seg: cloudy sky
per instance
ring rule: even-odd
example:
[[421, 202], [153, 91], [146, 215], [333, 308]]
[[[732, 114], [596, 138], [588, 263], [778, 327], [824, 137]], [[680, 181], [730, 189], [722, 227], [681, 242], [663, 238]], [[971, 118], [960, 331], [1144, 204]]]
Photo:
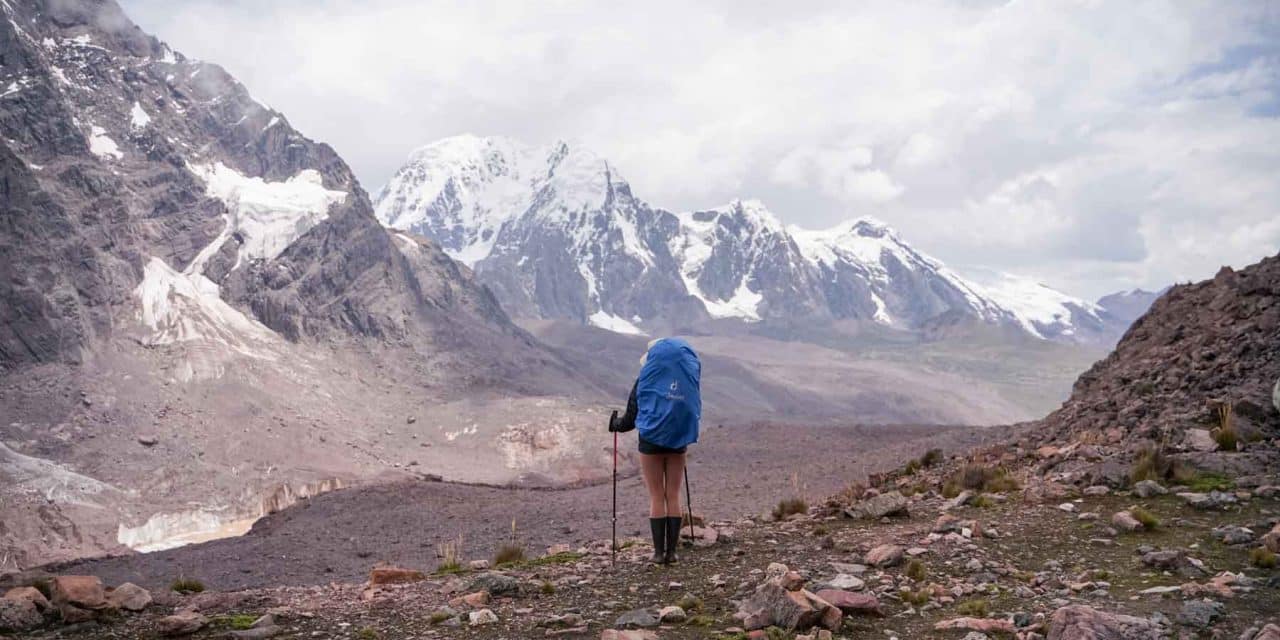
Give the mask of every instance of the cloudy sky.
[[135, 21], [188, 55], [220, 63], [307, 135], [330, 143], [348, 160], [369, 191], [376, 191], [414, 147], [453, 134], [507, 135], [538, 144], [566, 138], [611, 159], [642, 199], [671, 210], [713, 206], [738, 196], [760, 198], [785, 222], [816, 229], [859, 215], [874, 215], [897, 227], [908, 241], [966, 272], [982, 266], [1030, 275], [1069, 292], [1090, 297], [1118, 289], [1210, 277], [1220, 264], [1240, 266], [1280, 251], [1280, 2], [856, 2], [584, 2], [436, 3], [407, 0], [121, 0]]

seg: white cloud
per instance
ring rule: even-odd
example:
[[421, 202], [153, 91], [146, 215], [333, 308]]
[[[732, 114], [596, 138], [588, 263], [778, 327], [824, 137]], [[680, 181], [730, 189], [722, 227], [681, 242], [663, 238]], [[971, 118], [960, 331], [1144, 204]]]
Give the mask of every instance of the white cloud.
[[758, 3], [728, 2], [558, 3], [295, 0], [264, 2], [122, 0], [140, 24], [187, 54], [219, 62], [310, 136], [332, 143], [373, 191], [414, 146], [459, 132], [512, 135], [538, 144], [561, 138], [581, 140], [618, 166], [640, 196], [669, 209], [712, 206], [736, 197], [762, 197], [785, 222], [818, 227], [869, 211], [897, 226], [908, 239], [944, 260], [1022, 272], [1082, 294], [1210, 276], [1221, 262], [1242, 265], [1280, 248], [1280, 18], [1267, 3], [1086, 2]]

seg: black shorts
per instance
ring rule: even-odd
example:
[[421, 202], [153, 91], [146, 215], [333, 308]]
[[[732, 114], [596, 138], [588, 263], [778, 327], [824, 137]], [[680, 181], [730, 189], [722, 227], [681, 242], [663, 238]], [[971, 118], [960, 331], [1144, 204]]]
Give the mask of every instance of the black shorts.
[[681, 447], [677, 449], [668, 448], [649, 442], [642, 437], [638, 437], [639, 447], [639, 452], [642, 454], [652, 455], [663, 454], [684, 454], [688, 447]]

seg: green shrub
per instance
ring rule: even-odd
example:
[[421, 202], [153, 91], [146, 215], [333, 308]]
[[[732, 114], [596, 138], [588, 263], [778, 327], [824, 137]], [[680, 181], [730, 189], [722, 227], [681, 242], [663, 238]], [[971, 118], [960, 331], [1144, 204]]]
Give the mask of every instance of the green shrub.
[[793, 514], [802, 514], [807, 512], [808, 508], [807, 502], [802, 498], [794, 497], [781, 500], [777, 503], [772, 513], [774, 520], [781, 520]]
[[957, 612], [962, 615], [970, 617], [981, 618], [987, 617], [989, 613], [989, 605], [988, 601], [981, 599], [972, 599], [961, 602], [957, 606]]
[[1258, 568], [1271, 569], [1277, 566], [1277, 555], [1265, 547], [1259, 547], [1251, 550], [1250, 555], [1250, 563]]
[[434, 611], [429, 618], [429, 623], [433, 625], [437, 625], [442, 623], [449, 619], [451, 616], [447, 611]]
[[903, 471], [904, 475], [913, 475], [919, 471], [922, 467], [921, 461], [913, 459], [904, 464]]
[[206, 588], [201, 581], [194, 579], [183, 577], [179, 577], [170, 584], [170, 589], [175, 592], [182, 594], [190, 594], [203, 592]]
[[365, 627], [356, 632], [355, 637], [359, 640], [378, 640], [381, 636], [376, 630], [370, 627]]
[[1150, 531], [1157, 529], [1160, 525], [1159, 519], [1152, 513], [1146, 509], [1140, 506], [1134, 506], [1129, 509], [1130, 514], [1141, 524], [1145, 530]]
[[960, 494], [961, 490], [959, 484], [949, 479], [948, 481], [944, 482], [940, 490], [943, 497], [949, 499], [954, 498]]
[[975, 498], [969, 503], [976, 508], [989, 508], [995, 505], [995, 501], [985, 494], [981, 494]]
[[943, 456], [941, 449], [934, 448], [926, 451], [919, 460], [921, 466], [925, 468], [933, 467], [933, 466], [942, 461]]
[[541, 593], [545, 595], [552, 595], [556, 592], [556, 588], [554, 584], [546, 580], [541, 581], [540, 589]]
[[924, 564], [918, 559], [913, 559], [908, 562], [905, 571], [905, 575], [909, 578], [917, 582], [923, 581], [926, 576], [926, 570]]

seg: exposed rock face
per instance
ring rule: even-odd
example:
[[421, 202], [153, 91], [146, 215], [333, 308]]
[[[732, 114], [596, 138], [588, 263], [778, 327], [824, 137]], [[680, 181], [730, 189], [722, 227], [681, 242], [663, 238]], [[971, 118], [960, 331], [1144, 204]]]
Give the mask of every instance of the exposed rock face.
[[[499, 368], [540, 350], [511, 324], [492, 296], [433, 244], [383, 230], [352, 172], [332, 150], [297, 133], [282, 115], [261, 104], [219, 66], [183, 57], [134, 26], [112, 0], [78, 1], [11, 3], [0, 26], [0, 53], [6, 61], [1, 80], [13, 88], [0, 103], [0, 173], [5, 181], [6, 225], [0, 240], [0, 369], [41, 362], [78, 362], [118, 334], [134, 334], [147, 345], [202, 344], [249, 353], [264, 351], [271, 340], [366, 339], [434, 345], [443, 351], [473, 352], [479, 369]], [[493, 356], [495, 348], [512, 350], [513, 356]]]
[[892, 515], [906, 515], [908, 511], [908, 499], [898, 491], [891, 491], [871, 498], [854, 505], [845, 511], [850, 517], [875, 519]]
[[1038, 336], [1083, 341], [1099, 339], [1115, 322], [1103, 307], [1057, 294], [1034, 282], [1013, 279], [990, 291], [971, 283], [905, 243], [891, 228], [868, 217], [818, 232], [785, 227], [760, 202], [740, 200], [715, 209], [676, 213], [651, 206], [636, 196], [614, 166], [589, 151], [560, 142], [546, 147], [530, 147], [508, 139], [459, 136], [418, 148], [375, 198], [378, 218], [393, 228], [416, 232], [437, 240], [452, 256], [472, 266], [509, 312], [520, 316], [569, 319], [627, 333], [650, 327], [682, 327], [710, 319], [795, 323], [855, 320], [916, 331], [967, 320], [1011, 326]]
[[1149, 619], [1105, 612], [1083, 605], [1071, 605], [1056, 610], [1051, 617], [1049, 623], [1048, 640], [1156, 640], [1162, 637], [1161, 628]]
[[1070, 399], [1032, 431], [1038, 441], [1066, 442], [1079, 433], [1112, 434], [1126, 442], [1186, 442], [1185, 432], [1190, 428], [1209, 429], [1216, 425], [1218, 404], [1232, 403], [1235, 414], [1250, 422], [1264, 438], [1280, 434], [1280, 414], [1270, 409], [1271, 386], [1280, 373], [1280, 298], [1280, 255], [1238, 271], [1224, 267], [1212, 280], [1172, 287], [1130, 328], [1111, 354], [1078, 378]]

